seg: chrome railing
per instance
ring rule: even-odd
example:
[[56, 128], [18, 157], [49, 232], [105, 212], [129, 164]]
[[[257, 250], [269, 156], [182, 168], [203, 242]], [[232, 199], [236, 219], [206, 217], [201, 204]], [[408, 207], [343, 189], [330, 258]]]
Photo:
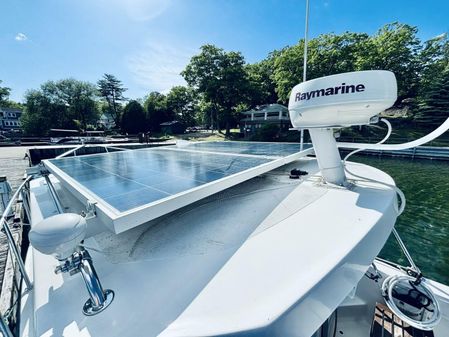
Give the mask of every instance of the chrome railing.
[[22, 183], [13, 195], [3, 213], [1, 219], [1, 225], [3, 230], [4, 230], [7, 237], [8, 243], [15, 259], [18, 264], [21, 275], [22, 276], [26, 286], [26, 291], [30, 291], [32, 288], [32, 284], [25, 270], [24, 262], [14, 241], [12, 233], [8, 225], [7, 218], [9, 213], [18, 197], [20, 196], [22, 191], [29, 182], [33, 177], [29, 175]]
[[[25, 211], [27, 214], [28, 219], [30, 219], [29, 207], [27, 195], [22, 192], [26, 189], [29, 182], [33, 177], [29, 175], [22, 183], [13, 195], [9, 201], [6, 207], [3, 211], [0, 224], [5, 233], [11, 253], [19, 268], [20, 275], [26, 287], [23, 294], [30, 292], [33, 288], [31, 281], [25, 269], [25, 265], [21, 255], [17, 246], [10, 228], [9, 227], [7, 219], [8, 218], [13, 206], [19, 197], [21, 195]], [[0, 312], [0, 331], [4, 337], [13, 337], [13, 335], [4, 316]]]

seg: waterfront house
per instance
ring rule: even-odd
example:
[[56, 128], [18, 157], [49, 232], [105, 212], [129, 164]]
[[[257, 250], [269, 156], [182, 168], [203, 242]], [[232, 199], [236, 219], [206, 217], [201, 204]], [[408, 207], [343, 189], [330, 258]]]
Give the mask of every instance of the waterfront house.
[[22, 114], [22, 110], [17, 108], [14, 108], [0, 107], [0, 131], [3, 132], [16, 132], [21, 131], [21, 125], [20, 118]]
[[162, 123], [160, 125], [162, 133], [169, 134], [181, 134], [185, 132], [185, 128], [184, 124], [179, 121], [175, 120], [171, 121], [170, 121]]
[[254, 109], [240, 113], [244, 115], [244, 117], [240, 122], [240, 126], [241, 132], [246, 135], [250, 135], [257, 131], [261, 127], [268, 124], [277, 124], [281, 131], [287, 131], [291, 126], [288, 110], [288, 108], [282, 105], [278, 104], [268, 104], [259, 106]]
[[107, 114], [102, 114], [97, 122], [97, 127], [99, 127], [105, 130], [109, 130], [115, 127], [115, 122], [111, 115]]

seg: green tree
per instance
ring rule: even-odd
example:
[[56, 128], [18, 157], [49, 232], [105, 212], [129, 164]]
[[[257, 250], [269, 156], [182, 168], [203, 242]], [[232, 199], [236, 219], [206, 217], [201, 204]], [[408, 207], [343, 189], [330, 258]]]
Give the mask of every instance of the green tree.
[[[383, 26], [373, 37], [363, 33], [356, 33], [346, 32], [340, 35], [332, 34], [323, 34], [309, 41], [308, 50], [307, 79], [315, 78], [344, 72], [377, 69], [389, 70], [395, 73], [398, 83], [399, 101], [405, 98], [416, 96], [417, 92], [421, 67], [419, 57], [422, 48], [420, 40], [416, 37], [417, 28], [406, 24], [394, 23]], [[284, 48], [275, 59], [273, 76], [280, 101], [286, 103], [290, 92], [294, 85], [302, 82], [304, 41], [300, 40], [297, 45]]]
[[[308, 50], [307, 79], [311, 79], [334, 74], [356, 70], [356, 66], [358, 58], [363, 56], [364, 46], [369, 36], [365, 34], [347, 32], [340, 35], [332, 34], [323, 34], [309, 41]], [[276, 57], [274, 63], [273, 77], [276, 84], [276, 90], [281, 102], [286, 103], [290, 94], [291, 89], [297, 84], [302, 82], [303, 76], [303, 68], [304, 40], [301, 39], [297, 45], [291, 47], [287, 47], [280, 51]]]
[[280, 51], [273, 51], [268, 56], [268, 57], [261, 61], [253, 64], [246, 65], [245, 69], [247, 73], [250, 84], [249, 97], [248, 102], [250, 106], [274, 103], [278, 102], [279, 98], [276, 92], [276, 84], [274, 78], [274, 66], [276, 58], [280, 55]]
[[[0, 86], [0, 107], [6, 105], [8, 102], [9, 97], [11, 89], [7, 87], [4, 87]], [[1, 79], [0, 81], [0, 85], [2, 83]]]
[[369, 36], [364, 33], [356, 33], [346, 32], [340, 35], [332, 34], [324, 34], [319, 36], [311, 41], [309, 56], [310, 64], [307, 69], [308, 79], [340, 73], [349, 72], [357, 70], [357, 65], [358, 59], [363, 58], [366, 50], [366, 46]]
[[181, 86], [176, 86], [171, 89], [166, 98], [167, 102], [167, 110], [172, 111], [175, 119], [180, 121], [186, 126], [194, 126], [196, 123], [196, 102], [194, 93], [192, 89], [187, 87]]
[[414, 97], [417, 93], [419, 80], [420, 66], [419, 57], [422, 46], [420, 41], [417, 37], [417, 28], [406, 24], [395, 22], [384, 26], [373, 36], [366, 41], [364, 53], [358, 58], [356, 70], [380, 69], [393, 71], [396, 77], [398, 84], [398, 102], [405, 98]]
[[203, 45], [200, 54], [193, 56], [186, 68], [181, 74], [185, 78], [186, 82], [198, 92], [204, 95], [204, 98], [214, 104], [217, 108], [219, 120], [223, 122], [225, 126], [227, 136], [230, 132], [230, 128], [233, 118], [236, 113], [235, 109], [237, 105], [247, 100], [248, 93], [250, 85], [248, 77], [245, 71], [245, 62], [241, 53], [235, 52], [225, 52], [224, 50], [213, 45]]
[[152, 131], [160, 131], [160, 124], [174, 119], [174, 115], [168, 111], [167, 106], [167, 100], [166, 96], [158, 92], [152, 92], [145, 98], [144, 107], [146, 114], [147, 128]]
[[[9, 99], [10, 93], [11, 93], [11, 89], [8, 87], [4, 87], [0, 86], [0, 107], [5, 107], [14, 108], [23, 109], [23, 105], [20, 103], [15, 102]], [[2, 83], [1, 79], [0, 81], [0, 85]]]
[[200, 124], [208, 126], [212, 131], [212, 133], [214, 129], [214, 125], [216, 125], [217, 117], [217, 111], [215, 106], [212, 102], [208, 101], [203, 97], [200, 94], [197, 106], [198, 114], [198, 121]]
[[146, 122], [145, 113], [143, 108], [141, 104], [135, 100], [132, 100], [125, 106], [122, 117], [121, 126], [122, 130], [128, 133], [135, 134], [142, 131], [145, 131], [146, 127]]
[[116, 127], [120, 126], [122, 110], [122, 104], [126, 99], [122, 94], [128, 89], [123, 87], [122, 82], [115, 77], [114, 75], [110, 74], [104, 74], [103, 78], [98, 81], [97, 85], [100, 95], [108, 105], [108, 113], [114, 120]]
[[285, 47], [276, 58], [274, 64], [273, 78], [276, 84], [276, 91], [281, 102], [286, 103], [293, 87], [302, 81], [303, 67], [302, 59], [303, 59], [304, 40], [300, 40], [297, 45], [290, 47]]
[[83, 130], [87, 129], [88, 124], [95, 124], [99, 116], [99, 112], [96, 100], [96, 88], [92, 83], [70, 79], [61, 81], [61, 84], [64, 84], [68, 86], [62, 88], [66, 94], [66, 100], [68, 104], [68, 108], [76, 121], [78, 121], [80, 126]]
[[96, 90], [94, 85], [87, 82], [78, 81], [74, 79], [66, 79], [58, 81], [49, 81], [41, 85], [40, 90], [31, 90], [26, 93], [25, 98], [25, 111], [22, 117], [23, 128], [27, 134], [36, 135], [46, 135], [51, 128], [65, 128], [72, 129], [80, 127], [86, 129], [88, 123], [94, 123], [98, 117], [98, 111], [96, 101]]
[[415, 121], [425, 127], [437, 127], [449, 117], [449, 66], [442, 73], [429, 87], [429, 91], [422, 97], [418, 106], [418, 111], [414, 117]]
[[48, 135], [49, 130], [53, 127], [57, 127], [55, 122], [55, 118], [61, 111], [64, 107], [57, 107], [51, 103], [50, 99], [39, 90], [29, 90], [25, 95], [25, 110], [21, 117], [21, 123], [24, 131], [27, 135], [38, 136]]
[[419, 96], [423, 97], [431, 90], [435, 81], [440, 79], [445, 69], [449, 68], [449, 40], [447, 34], [442, 34], [425, 42], [422, 50], [419, 56], [422, 70], [420, 75], [419, 92]]

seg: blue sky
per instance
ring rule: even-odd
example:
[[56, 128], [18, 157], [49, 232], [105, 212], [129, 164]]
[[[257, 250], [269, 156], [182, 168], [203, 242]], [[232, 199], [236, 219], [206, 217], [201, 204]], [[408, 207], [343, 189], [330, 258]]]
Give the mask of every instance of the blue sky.
[[[167, 92], [172, 86], [184, 83], [179, 73], [202, 44], [211, 43], [228, 50], [241, 51], [249, 63], [263, 59], [270, 51], [294, 44], [303, 37], [305, 0], [61, 0], [0, 0], [0, 78], [2, 84], [12, 88], [12, 99], [21, 101], [27, 89], [37, 88], [47, 80], [56, 80], [69, 77], [95, 82], [105, 73], [115, 74], [128, 89], [125, 96], [138, 99], [153, 90]], [[385, 23], [396, 21], [418, 26], [420, 38], [424, 40], [449, 31], [449, 0], [422, 1], [412, 0], [310, 0], [310, 36], [314, 37], [322, 33], [351, 31], [373, 33]]]

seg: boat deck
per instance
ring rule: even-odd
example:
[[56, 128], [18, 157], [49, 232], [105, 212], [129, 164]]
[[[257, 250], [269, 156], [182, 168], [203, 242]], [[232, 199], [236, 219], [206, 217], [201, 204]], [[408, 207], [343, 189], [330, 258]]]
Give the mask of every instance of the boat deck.
[[[25, 336], [141, 336], [144, 331], [146, 336], [202, 336], [231, 334], [265, 329], [270, 336], [290, 336], [311, 335], [344, 299], [357, 283], [389, 235], [395, 216], [394, 205], [396, 197], [393, 191], [379, 184], [359, 183], [350, 190], [322, 185], [314, 159], [307, 158], [255, 178], [145, 224], [119, 234], [112, 233], [99, 223], [90, 224], [89, 237], [85, 242], [104, 287], [115, 290], [115, 300], [104, 312], [92, 317], [83, 316], [81, 309], [88, 296], [80, 275], [53, 274], [58, 261], [31, 249], [27, 258], [27, 269], [32, 270], [35, 287], [33, 295], [24, 296], [22, 328]], [[33, 223], [56, 212], [43, 180], [32, 181]], [[392, 179], [379, 170], [363, 165], [351, 164], [351, 171], [392, 184]], [[80, 212], [83, 206], [59, 185], [55, 185], [67, 212]], [[288, 179], [288, 173], [294, 166], [310, 172], [304, 181]], [[300, 326], [291, 326], [298, 318], [302, 317]]]

